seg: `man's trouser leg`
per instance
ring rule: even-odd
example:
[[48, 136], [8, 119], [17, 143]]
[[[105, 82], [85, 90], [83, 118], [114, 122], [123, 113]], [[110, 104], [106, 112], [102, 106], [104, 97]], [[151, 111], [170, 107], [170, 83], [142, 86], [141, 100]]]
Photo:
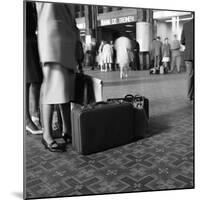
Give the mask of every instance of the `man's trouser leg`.
[[177, 72], [179, 73], [180, 72], [181, 62], [181, 56], [177, 56], [176, 59]]
[[187, 96], [190, 100], [193, 99], [194, 95], [194, 70], [193, 61], [185, 61], [187, 73]]

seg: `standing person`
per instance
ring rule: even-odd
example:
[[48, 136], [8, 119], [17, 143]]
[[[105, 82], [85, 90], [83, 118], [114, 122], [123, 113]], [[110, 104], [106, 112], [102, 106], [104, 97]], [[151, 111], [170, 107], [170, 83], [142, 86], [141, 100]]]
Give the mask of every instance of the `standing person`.
[[157, 36], [156, 40], [154, 40], [152, 46], [153, 44], [152, 49], [153, 54], [154, 52], [153, 58], [154, 56], [154, 67], [155, 69], [159, 69], [160, 68], [160, 64], [162, 56], [162, 42], [160, 40], [160, 36]]
[[[38, 125], [35, 123], [40, 121], [39, 118], [39, 106], [40, 88], [42, 81], [42, 71], [40, 65], [38, 49], [36, 32], [37, 26], [37, 15], [35, 6], [34, 2], [27, 2], [26, 7], [26, 129], [29, 133], [34, 134], [42, 134], [42, 132], [41, 127], [36, 126]], [[32, 103], [32, 107], [33, 115], [31, 118], [30, 109], [30, 103]]]
[[137, 42], [135, 37], [133, 37], [132, 44], [133, 58], [134, 58], [133, 61], [133, 69], [136, 70], [140, 70], [140, 58], [139, 60], [140, 46], [138, 42]]
[[129, 53], [131, 50], [131, 41], [128, 37], [122, 36], [118, 38], [117, 38], [115, 42], [114, 47], [116, 50], [117, 61], [115, 61], [119, 64], [120, 70], [120, 77], [122, 80], [125, 76], [127, 79], [128, 75], [128, 69], [130, 61]]
[[110, 72], [112, 69], [112, 64], [113, 60], [112, 59], [113, 55], [113, 51], [111, 45], [106, 41], [105, 41], [102, 52], [103, 65], [104, 65], [105, 70], [106, 72], [109, 68]]
[[154, 37], [151, 44], [150, 57], [150, 68], [154, 68], [154, 43], [156, 39]]
[[116, 51], [115, 51], [113, 42], [111, 39], [110, 43], [112, 54], [112, 68], [111, 66], [112, 70], [116, 71], [115, 70], [115, 66], [116, 58]]
[[94, 70], [96, 62], [96, 42], [95, 38], [92, 38], [91, 45], [91, 52], [90, 50], [91, 56], [91, 69]]
[[170, 47], [171, 49], [169, 42], [168, 43], [168, 38], [165, 38], [164, 43], [162, 47], [162, 60], [164, 67], [165, 71], [169, 71], [170, 54]]
[[98, 50], [98, 64], [100, 67], [100, 71], [103, 71], [103, 58], [102, 54], [104, 43], [104, 41], [102, 40]]
[[194, 51], [193, 53], [194, 47], [194, 31], [193, 33], [194, 27], [194, 21], [193, 19], [183, 25], [183, 28], [181, 38], [181, 44], [185, 45], [184, 58], [186, 66], [188, 81], [187, 96], [189, 100], [193, 100], [194, 98]]
[[70, 137], [71, 130], [70, 113], [70, 102], [73, 98], [74, 92], [75, 76], [75, 72], [77, 63], [75, 54], [77, 42], [79, 41], [79, 33], [74, 19], [73, 5], [67, 5], [56, 3], [36, 2], [38, 18], [38, 41], [40, 57], [41, 58], [43, 75], [44, 77], [42, 87], [42, 106], [43, 130], [43, 134], [42, 143], [49, 151], [56, 152], [60, 152], [64, 151], [61, 147], [52, 137], [52, 128], [51, 124], [52, 120], [52, 109], [55, 104], [59, 105], [61, 114], [62, 121], [63, 135], [64, 139]]
[[180, 47], [180, 43], [178, 39], [177, 40], [177, 36], [175, 33], [174, 38], [171, 44], [171, 58], [172, 56], [171, 68], [170, 72], [174, 72], [173, 71], [176, 64], [177, 70], [177, 72], [180, 73], [181, 57]]

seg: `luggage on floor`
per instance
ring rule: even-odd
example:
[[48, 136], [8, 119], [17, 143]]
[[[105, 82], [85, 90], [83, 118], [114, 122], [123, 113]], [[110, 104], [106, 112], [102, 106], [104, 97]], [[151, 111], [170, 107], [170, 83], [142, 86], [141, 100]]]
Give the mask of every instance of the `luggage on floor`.
[[144, 138], [147, 134], [148, 128], [149, 121], [148, 123], [149, 115], [149, 100], [143, 96], [137, 95], [134, 96], [130, 94], [129, 94], [122, 98], [113, 98], [106, 100], [109, 102], [114, 102], [120, 104], [124, 104], [122, 103], [128, 102], [132, 105], [133, 115], [133, 138], [136, 139]]
[[150, 76], [152, 74], [160, 74], [160, 70], [155, 68], [151, 68], [149, 71]]
[[149, 122], [144, 109], [138, 109], [133, 107], [133, 136], [134, 140], [141, 139], [146, 137], [148, 132], [148, 128]]
[[164, 74], [165, 73], [164, 70], [164, 66], [161, 65], [160, 68], [160, 74]]
[[128, 103], [119, 104], [113, 103], [99, 102], [95, 104], [91, 104], [83, 106], [76, 104], [72, 110], [71, 114], [72, 126], [72, 145], [75, 150], [80, 153], [84, 155], [102, 151], [111, 148], [115, 147], [129, 143], [133, 141], [133, 106]]
[[132, 103], [133, 107], [139, 109], [144, 109], [147, 117], [149, 120], [149, 101], [146, 97], [138, 95], [133, 96], [132, 94], [129, 94], [127, 95], [123, 98], [111, 98], [107, 99], [108, 102], [119, 103], [128, 102]]

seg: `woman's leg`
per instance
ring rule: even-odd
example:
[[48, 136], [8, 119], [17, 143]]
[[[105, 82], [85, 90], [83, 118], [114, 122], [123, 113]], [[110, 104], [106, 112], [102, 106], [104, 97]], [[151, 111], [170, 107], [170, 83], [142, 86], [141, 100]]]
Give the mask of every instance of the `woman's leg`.
[[120, 78], [123, 79], [123, 67], [120, 63], [119, 65], [120, 71]]
[[63, 104], [59, 104], [60, 111], [62, 120], [62, 130], [63, 134], [66, 134], [71, 136], [71, 118], [70, 107], [70, 103], [65, 103]]
[[107, 64], [109, 65], [109, 70], [112, 71], [112, 63]]
[[43, 136], [44, 140], [48, 143], [46, 144], [51, 144], [53, 141], [53, 139], [51, 135], [52, 129], [52, 120], [53, 108], [53, 104], [42, 104], [42, 115], [43, 121], [42, 119], [43, 123]]
[[31, 118], [30, 112], [29, 109], [29, 101], [30, 103], [29, 99], [30, 83], [26, 83], [26, 130], [33, 134], [41, 134], [42, 132], [42, 130], [41, 132], [33, 122]]
[[32, 116], [37, 117], [39, 117], [39, 109], [40, 105], [39, 107], [40, 92], [40, 86], [42, 86], [38, 83], [32, 83], [30, 89], [30, 98], [32, 105]]
[[128, 68], [129, 68], [127, 64], [125, 67], [124, 65], [124, 75], [127, 79], [128, 75]]

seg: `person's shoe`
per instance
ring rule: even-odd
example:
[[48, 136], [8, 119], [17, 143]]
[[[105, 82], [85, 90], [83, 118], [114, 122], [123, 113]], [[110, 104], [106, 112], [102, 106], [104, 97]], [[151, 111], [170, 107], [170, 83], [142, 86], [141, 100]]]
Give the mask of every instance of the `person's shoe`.
[[44, 146], [45, 148], [52, 152], [64, 152], [64, 149], [59, 146], [56, 141], [52, 141], [49, 145], [44, 139], [43, 137], [41, 141], [41, 142]]
[[62, 133], [62, 137], [66, 143], [72, 143], [72, 136], [70, 134], [66, 133]]
[[38, 129], [38, 128], [32, 121], [30, 122], [26, 125], [26, 131], [27, 131], [32, 134], [35, 135], [41, 134], [44, 132], [40, 129]]
[[31, 118], [33, 122], [37, 127], [39, 130], [42, 130], [42, 128], [39, 118], [34, 116], [31, 116]]

